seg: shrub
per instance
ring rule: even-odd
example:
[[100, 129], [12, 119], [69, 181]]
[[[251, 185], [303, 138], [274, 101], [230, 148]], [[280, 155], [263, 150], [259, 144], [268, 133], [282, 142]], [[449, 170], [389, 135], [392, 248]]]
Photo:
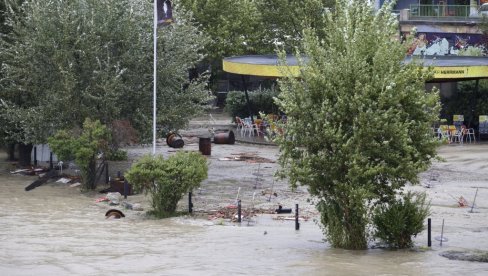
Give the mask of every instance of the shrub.
[[412, 237], [424, 230], [424, 226], [423, 222], [430, 213], [430, 202], [427, 202], [425, 193], [419, 193], [409, 192], [392, 203], [379, 205], [375, 210], [373, 217], [373, 223], [376, 229], [374, 237], [379, 239], [386, 243], [389, 247], [396, 248], [408, 248], [413, 246]]
[[106, 156], [106, 160], [115, 161], [124, 161], [128, 160], [128, 155], [127, 151], [119, 149], [111, 149], [107, 152]]
[[199, 186], [202, 181], [208, 177], [208, 167], [206, 158], [197, 152], [179, 152], [165, 159], [161, 156], [146, 155], [134, 164], [126, 174], [127, 180], [133, 185], [134, 189], [151, 195], [151, 205], [156, 216], [161, 217], [167, 217], [173, 215], [176, 210], [178, 201], [182, 198], [184, 194]]
[[108, 143], [111, 139], [110, 132], [106, 126], [102, 124], [99, 120], [93, 121], [88, 118], [84, 120], [82, 133], [78, 135], [75, 130], [70, 131], [64, 130], [60, 130], [53, 136], [48, 139], [48, 143], [53, 152], [57, 155], [60, 160], [75, 160], [75, 163], [79, 166], [82, 175], [83, 189], [95, 189], [96, 185], [96, 171], [97, 157], [100, 152], [106, 152], [108, 148]]
[[322, 229], [327, 241], [334, 247], [351, 249], [355, 250], [360, 249], [365, 249], [367, 245], [368, 234], [366, 228], [369, 221], [368, 212], [365, 203], [368, 197], [368, 192], [364, 189], [345, 185], [341, 187], [341, 196], [324, 198], [319, 202], [318, 206], [321, 216]]
[[[279, 94], [276, 90], [272, 89], [260, 89], [248, 92], [250, 104], [252, 114], [259, 114], [259, 112], [268, 113], [278, 113], [278, 107], [274, 102], [274, 98]], [[233, 117], [237, 116], [242, 117], [249, 117], [249, 111], [246, 100], [245, 93], [241, 91], [232, 91], [228, 93], [226, 100], [226, 109], [231, 115]]]
[[243, 117], [249, 116], [249, 112], [247, 108], [245, 95], [244, 92], [238, 91], [230, 91], [227, 95], [226, 100], [226, 104], [225, 109], [230, 113], [233, 118], [236, 116]]

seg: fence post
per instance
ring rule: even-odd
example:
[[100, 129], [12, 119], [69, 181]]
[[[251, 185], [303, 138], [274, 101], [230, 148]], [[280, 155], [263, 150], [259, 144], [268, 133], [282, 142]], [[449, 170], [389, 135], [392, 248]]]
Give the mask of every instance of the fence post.
[[188, 198], [189, 202], [189, 213], [191, 214], [193, 210], [192, 196], [192, 192], [190, 190]]
[[300, 205], [296, 204], [295, 215], [295, 230], [299, 230], [300, 226], [299, 219], [299, 206]]
[[110, 183], [109, 174], [109, 168], [108, 163], [105, 163], [105, 167], [104, 165], [105, 171], [105, 183], [108, 184]]
[[239, 198], [238, 203], [238, 215], [237, 222], [241, 223], [241, 201]]
[[35, 145], [33, 149], [34, 151], [34, 166], [37, 166], [37, 162], [38, 164], [37, 159], [37, 148]]
[[53, 163], [53, 154], [54, 153], [50, 152], [50, 162], [49, 160], [50, 164], [50, 169], [52, 170], [54, 168]]

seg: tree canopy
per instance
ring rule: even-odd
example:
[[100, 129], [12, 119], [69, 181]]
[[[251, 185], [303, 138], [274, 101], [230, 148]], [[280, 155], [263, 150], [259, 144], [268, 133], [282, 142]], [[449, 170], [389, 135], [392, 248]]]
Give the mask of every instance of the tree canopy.
[[212, 0], [179, 0], [175, 1], [187, 10], [191, 11], [201, 30], [210, 37], [210, 42], [206, 50], [208, 56], [207, 63], [211, 65], [213, 76], [220, 74], [222, 58], [236, 55], [273, 54], [279, 48], [292, 52], [300, 44], [303, 37], [303, 30], [308, 27], [315, 27], [321, 31], [324, 23], [323, 17], [326, 10], [333, 5], [332, 0]]
[[[0, 58], [2, 65], [0, 120], [10, 127], [0, 133], [1, 140], [28, 143], [43, 142], [57, 130], [81, 126], [86, 118], [97, 119], [108, 126], [114, 119], [125, 119], [130, 121], [143, 137], [150, 137], [152, 121], [152, 62], [153, 58], [152, 3], [144, 0], [109, 0], [105, 1], [89, 0], [54, 0], [40, 1], [26, 0], [19, 9], [7, 9], [6, 22], [13, 31], [4, 35], [0, 43]], [[202, 110], [209, 99], [205, 76], [190, 80], [188, 72], [203, 58], [202, 50], [207, 40], [188, 18], [185, 13], [176, 11], [177, 23], [158, 29], [158, 126], [176, 129], [185, 126], [189, 119]]]

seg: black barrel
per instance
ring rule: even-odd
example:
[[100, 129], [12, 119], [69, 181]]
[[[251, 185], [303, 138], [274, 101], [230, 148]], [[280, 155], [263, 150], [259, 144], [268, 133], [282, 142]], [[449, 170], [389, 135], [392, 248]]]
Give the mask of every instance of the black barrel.
[[199, 150], [202, 154], [203, 155], [211, 155], [211, 138], [204, 137], [200, 137], [199, 140]]
[[184, 146], [184, 142], [181, 136], [182, 135], [180, 135], [176, 133], [169, 133], [166, 139], [167, 145], [173, 148], [181, 148]]
[[235, 144], [235, 137], [234, 132], [230, 130], [225, 132], [217, 133], [214, 134], [214, 143], [217, 144]]

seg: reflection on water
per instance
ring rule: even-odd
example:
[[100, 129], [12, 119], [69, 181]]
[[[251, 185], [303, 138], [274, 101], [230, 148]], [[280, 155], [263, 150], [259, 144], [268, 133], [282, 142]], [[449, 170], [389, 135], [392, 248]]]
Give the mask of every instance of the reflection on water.
[[79, 190], [59, 185], [45, 185], [27, 193], [23, 190], [34, 178], [2, 174], [0, 180], [0, 275], [105, 275], [109, 274], [150, 275], [229, 275], [244, 274], [267, 275], [457, 275], [486, 275], [488, 264], [451, 261], [438, 256], [438, 249], [426, 252], [373, 250], [355, 251], [332, 249], [322, 241], [322, 232], [313, 222], [302, 222], [300, 231], [295, 231], [293, 221], [278, 222], [266, 217], [259, 217], [254, 226], [223, 226], [209, 225], [209, 221], [186, 218], [150, 220], [128, 211], [126, 219], [116, 220], [105, 220], [104, 215], [107, 209], [94, 203], [97, 194], [80, 194]]

